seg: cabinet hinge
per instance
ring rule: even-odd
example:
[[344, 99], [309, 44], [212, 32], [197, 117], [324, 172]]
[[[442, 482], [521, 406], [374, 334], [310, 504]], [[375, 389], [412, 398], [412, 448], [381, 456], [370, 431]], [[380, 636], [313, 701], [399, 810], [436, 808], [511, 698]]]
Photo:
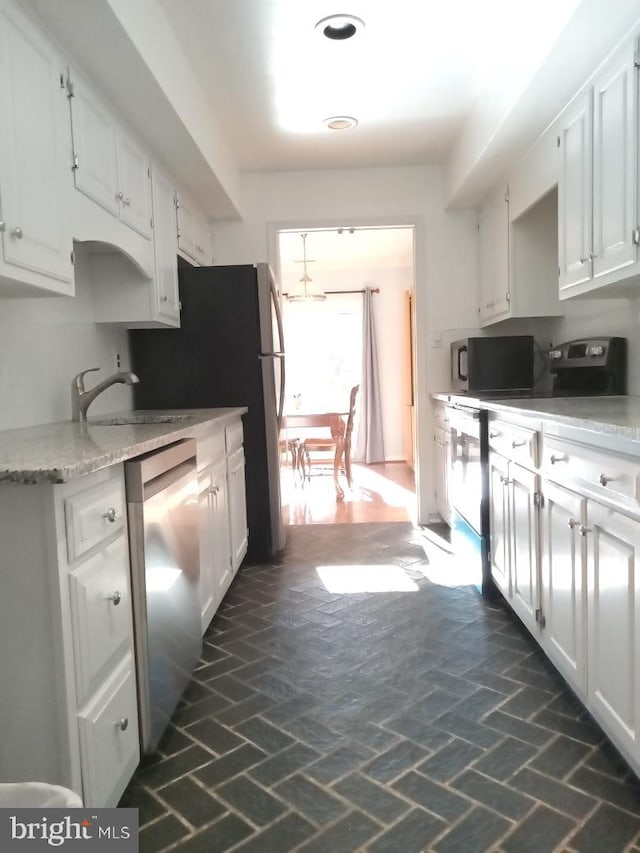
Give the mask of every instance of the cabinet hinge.
[[70, 260], [72, 265], [75, 265], [75, 254], [72, 250], [70, 253]]
[[60, 83], [60, 87], [61, 89], [65, 89], [65, 81], [64, 72], [61, 72], [59, 77]]
[[636, 227], [632, 232], [632, 243], [636, 245], [640, 244], [640, 228]]
[[640, 52], [636, 51], [634, 54], [634, 67], [639, 68], [640, 68]]
[[505, 295], [506, 299], [506, 302], [509, 304], [511, 300], [510, 292], [508, 290]]
[[74, 85], [71, 79], [69, 74], [66, 75], [65, 85], [66, 89], [68, 98], [74, 98]]
[[535, 612], [535, 620], [543, 630], [546, 625], [546, 618], [541, 608], [537, 608]]
[[77, 170], [79, 167], [79, 162], [78, 155], [74, 154], [71, 169], [73, 171]]
[[149, 180], [152, 176], [151, 171], [151, 167], [148, 167], [147, 172]]
[[182, 309], [182, 305], [181, 301], [178, 301], [178, 310], [181, 311]]
[[174, 198], [174, 202], [176, 209], [179, 209], [180, 208], [180, 204], [178, 195], [176, 194]]
[[181, 230], [179, 227], [177, 230], [177, 236], [179, 240], [181, 236]]
[[557, 138], [556, 143], [557, 148], [559, 148], [561, 144], [561, 138], [558, 134]]
[[153, 231], [154, 226], [154, 222], [153, 218], [150, 218], [150, 226]]
[[541, 509], [544, 508], [544, 495], [539, 492], [535, 492], [533, 496], [533, 501], [534, 507]]
[[509, 191], [507, 190], [504, 195], [504, 201], [507, 203], [509, 203], [510, 199]]

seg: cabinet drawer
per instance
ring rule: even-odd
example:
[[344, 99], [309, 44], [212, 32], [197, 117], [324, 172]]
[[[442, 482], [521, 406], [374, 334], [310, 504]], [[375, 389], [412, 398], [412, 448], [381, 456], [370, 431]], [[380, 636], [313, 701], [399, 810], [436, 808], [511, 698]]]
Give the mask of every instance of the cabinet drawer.
[[197, 439], [197, 449], [196, 451], [198, 472], [201, 472], [211, 464], [224, 457], [226, 452], [225, 435], [225, 430], [221, 427]]
[[489, 424], [488, 431], [490, 448], [510, 459], [515, 461], [524, 466], [537, 467], [539, 459], [538, 446], [538, 431], [521, 427], [517, 427], [498, 420], [491, 420]]
[[228, 455], [243, 446], [243, 426], [241, 421], [238, 422], [226, 427], [226, 449]]
[[121, 536], [104, 548], [100, 550], [85, 561], [69, 575], [70, 598], [73, 627], [76, 685], [79, 703], [83, 702], [93, 693], [108, 670], [132, 645], [132, 625], [128, 554], [125, 537]]
[[604, 452], [597, 449], [561, 439], [545, 437], [542, 458], [542, 465], [550, 479], [561, 482], [575, 482], [604, 497], [628, 505], [637, 510], [637, 505], [640, 500], [640, 459], [611, 452]]
[[71, 563], [90, 550], [123, 530], [125, 507], [124, 489], [122, 478], [115, 478], [73, 495], [65, 500], [65, 518], [68, 558]]
[[136, 688], [133, 657], [129, 654], [118, 669], [103, 687], [95, 699], [78, 714], [78, 721], [84, 802], [86, 806], [115, 806], [126, 786], [139, 761], [139, 745]]

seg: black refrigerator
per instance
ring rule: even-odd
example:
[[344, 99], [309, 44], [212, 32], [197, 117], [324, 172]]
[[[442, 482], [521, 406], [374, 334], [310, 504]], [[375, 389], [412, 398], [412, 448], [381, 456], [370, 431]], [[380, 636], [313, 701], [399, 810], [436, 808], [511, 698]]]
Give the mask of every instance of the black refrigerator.
[[135, 407], [142, 409], [170, 409], [245, 406], [249, 409], [243, 418], [246, 467], [247, 518], [249, 533], [246, 563], [263, 563], [284, 548], [288, 513], [281, 499], [279, 446], [285, 379], [284, 346], [279, 296], [271, 270], [266, 263], [194, 268], [182, 266], [179, 271], [179, 287], [181, 306], [181, 327], [177, 329], [130, 330], [129, 337], [132, 367], [141, 381], [134, 386]]

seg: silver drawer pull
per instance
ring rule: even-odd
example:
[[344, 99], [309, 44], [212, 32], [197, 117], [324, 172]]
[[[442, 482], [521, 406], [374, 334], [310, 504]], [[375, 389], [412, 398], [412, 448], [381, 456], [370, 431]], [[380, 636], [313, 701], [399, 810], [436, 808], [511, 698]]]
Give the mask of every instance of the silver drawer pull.
[[603, 487], [607, 486], [608, 483], [614, 481], [614, 478], [606, 475], [604, 474], [600, 474], [599, 478], [599, 482]]
[[130, 206], [131, 202], [130, 198], [126, 198], [124, 199], [123, 200], [123, 204], [126, 206]]
[[103, 514], [103, 517], [111, 523], [115, 523], [117, 516], [117, 512], [115, 508], [112, 507], [107, 510], [107, 512]]
[[23, 231], [21, 227], [15, 227], [12, 232], [12, 235], [18, 239], [22, 239], [23, 235]]
[[562, 454], [558, 455], [552, 454], [550, 457], [550, 462], [552, 465], [557, 463], [566, 461], [567, 459], [566, 455]]
[[490, 432], [489, 434], [489, 438], [491, 439], [496, 438], [500, 436], [500, 433], [498, 432]]
[[575, 529], [578, 523], [574, 518], [569, 518], [568, 521], [568, 525], [571, 530]]
[[580, 528], [579, 528], [581, 536], [586, 537], [586, 535], [594, 531], [593, 530], [592, 528], [589, 528], [584, 525], [580, 525]]
[[0, 220], [0, 233], [1, 233], [5, 232], [6, 228], [6, 222], [2, 220]]
[[121, 201], [124, 199], [124, 193], [120, 191], [116, 194], [116, 198]]
[[509, 478], [504, 476], [505, 475], [500, 475], [500, 481], [505, 487], [511, 484], [513, 482]]
[[123, 717], [116, 724], [120, 731], [126, 731], [128, 727], [129, 723], [128, 719], [127, 717]]
[[524, 439], [518, 439], [512, 441], [512, 448], [515, 449], [525, 446], [526, 442]]
[[220, 490], [220, 486], [218, 485], [214, 485], [208, 488], [210, 489], [208, 490], [210, 494], [218, 494]]
[[106, 596], [107, 600], [112, 601], [114, 606], [118, 606], [122, 599], [122, 595], [119, 591], [115, 591], [113, 594]]

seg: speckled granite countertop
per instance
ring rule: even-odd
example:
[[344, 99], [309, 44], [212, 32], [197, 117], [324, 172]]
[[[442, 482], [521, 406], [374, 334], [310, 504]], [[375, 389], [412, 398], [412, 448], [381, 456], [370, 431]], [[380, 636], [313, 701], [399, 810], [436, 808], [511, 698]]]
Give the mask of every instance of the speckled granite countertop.
[[566, 426], [589, 430], [634, 441], [640, 441], [640, 397], [634, 396], [525, 398], [503, 400], [481, 399], [475, 398], [470, 395], [457, 395], [453, 393], [442, 392], [432, 394], [433, 399], [445, 402], [481, 407], [498, 413], [537, 417], [547, 422], [552, 421]]
[[[28, 428], [0, 431], [0, 483], [32, 484], [45, 482], [62, 483], [121, 462], [184, 438], [197, 437], [217, 422], [222, 425], [235, 419], [247, 411], [245, 407], [143, 412], [126, 412], [89, 419], [86, 423], [62, 422], [40, 425]], [[145, 414], [154, 417], [178, 417], [173, 422], [104, 424], [111, 419], [144, 419]]]

